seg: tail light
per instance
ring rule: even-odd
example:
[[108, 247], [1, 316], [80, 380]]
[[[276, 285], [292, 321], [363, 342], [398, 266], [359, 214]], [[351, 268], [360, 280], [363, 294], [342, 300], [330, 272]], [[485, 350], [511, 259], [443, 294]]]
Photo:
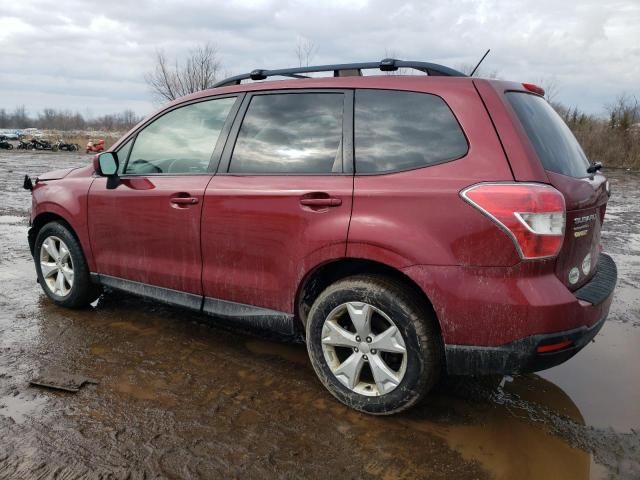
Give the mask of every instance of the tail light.
[[489, 217], [511, 237], [522, 259], [538, 259], [554, 257], [558, 254], [563, 244], [566, 215], [564, 196], [553, 187], [541, 184], [523, 183], [482, 183], [467, 188], [460, 193], [463, 199]]

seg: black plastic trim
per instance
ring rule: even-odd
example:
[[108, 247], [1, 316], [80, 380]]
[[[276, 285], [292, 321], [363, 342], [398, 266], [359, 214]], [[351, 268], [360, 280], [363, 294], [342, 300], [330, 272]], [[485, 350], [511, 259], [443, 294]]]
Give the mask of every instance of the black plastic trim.
[[113, 288], [156, 300], [165, 303], [184, 307], [196, 310], [201, 310], [202, 300], [202, 296], [147, 284], [102, 274], [91, 273], [92, 280], [96, 283]]
[[219, 318], [228, 319], [245, 326], [255, 328], [265, 328], [271, 331], [291, 335], [298, 334], [294, 320], [294, 315], [286, 313], [239, 303], [207, 297], [205, 297], [203, 304], [203, 312]]
[[608, 298], [615, 288], [617, 281], [617, 268], [613, 259], [607, 254], [601, 253], [598, 260], [597, 269], [595, 274], [590, 281], [574, 292], [575, 298], [597, 305], [601, 303]]
[[387, 58], [376, 62], [370, 62], [343, 64], [333, 64], [271, 70], [256, 69], [251, 72], [227, 78], [215, 84], [213, 88], [234, 85], [238, 85], [244, 80], [263, 80], [273, 76], [283, 76], [287, 77], [300, 78], [302, 73], [333, 72], [335, 76], [339, 76], [339, 72], [345, 70], [354, 70], [375, 69], [383, 71], [395, 71], [401, 68], [408, 68], [417, 70], [425, 73], [430, 76], [443, 76], [466, 77], [464, 73], [445, 66], [429, 62], [413, 61], [407, 61]]
[[207, 297], [199, 295], [151, 285], [98, 273], [91, 273], [91, 279], [94, 283], [159, 301], [166, 304], [175, 305], [211, 315], [228, 321], [240, 326], [263, 330], [267, 330], [296, 337], [301, 336], [293, 314], [245, 304]]
[[[447, 373], [454, 375], [482, 375], [497, 374], [501, 375], [512, 374], [529, 373], [547, 369], [558, 365], [566, 361], [577, 353], [590, 341], [595, 337], [606, 321], [606, 315], [590, 327], [583, 326], [567, 331], [529, 336], [504, 345], [493, 347], [470, 346], [464, 345], [445, 345], [445, 352]], [[572, 345], [568, 348], [553, 352], [539, 354], [536, 350], [539, 345], [558, 343], [566, 340], [572, 341]]]

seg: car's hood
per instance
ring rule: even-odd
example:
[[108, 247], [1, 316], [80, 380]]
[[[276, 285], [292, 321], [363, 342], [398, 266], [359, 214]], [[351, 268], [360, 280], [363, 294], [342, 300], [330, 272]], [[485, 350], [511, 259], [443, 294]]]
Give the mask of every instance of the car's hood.
[[65, 177], [72, 171], [77, 168], [66, 168], [64, 169], [54, 170], [43, 174], [38, 176], [38, 180], [45, 181], [61, 179]]

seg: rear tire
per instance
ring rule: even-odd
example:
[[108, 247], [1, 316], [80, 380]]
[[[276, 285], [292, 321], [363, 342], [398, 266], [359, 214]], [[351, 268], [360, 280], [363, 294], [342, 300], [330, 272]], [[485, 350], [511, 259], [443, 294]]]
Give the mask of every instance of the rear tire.
[[39, 283], [46, 295], [56, 304], [68, 308], [81, 308], [86, 306], [97, 299], [101, 293], [101, 288], [91, 282], [89, 269], [81, 247], [78, 241], [66, 226], [59, 222], [50, 222], [41, 228], [36, 238], [34, 250], [34, 258]]
[[411, 407], [421, 400], [438, 381], [443, 369], [443, 355], [442, 342], [436, 318], [426, 302], [402, 283], [390, 278], [373, 275], [359, 275], [346, 278], [335, 283], [322, 292], [315, 301], [309, 313], [306, 329], [307, 349], [314, 369], [320, 380], [330, 393], [347, 406], [369, 414], [386, 415], [396, 413]]

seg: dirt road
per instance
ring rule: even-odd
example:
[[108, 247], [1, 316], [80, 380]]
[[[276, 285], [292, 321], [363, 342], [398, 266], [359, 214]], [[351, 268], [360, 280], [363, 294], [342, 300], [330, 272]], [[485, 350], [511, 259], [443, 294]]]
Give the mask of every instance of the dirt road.
[[[106, 293], [90, 311], [70, 311], [52, 306], [38, 287], [26, 240], [30, 195], [21, 188], [22, 176], [88, 162], [84, 154], [0, 152], [0, 246], [0, 478], [90, 478], [111, 475], [115, 478], [349, 478], [561, 479], [640, 478], [640, 174], [610, 171], [613, 192], [602, 240], [619, 265], [619, 284], [609, 320], [593, 344], [564, 365], [542, 373], [507, 379], [451, 379], [422, 405], [405, 414], [384, 418], [366, 416], [341, 406], [320, 385], [307, 361], [305, 347], [222, 328], [215, 320], [119, 293]], [[87, 385], [75, 394], [29, 386], [29, 379], [44, 367], [60, 368], [97, 379], [98, 385]]]

